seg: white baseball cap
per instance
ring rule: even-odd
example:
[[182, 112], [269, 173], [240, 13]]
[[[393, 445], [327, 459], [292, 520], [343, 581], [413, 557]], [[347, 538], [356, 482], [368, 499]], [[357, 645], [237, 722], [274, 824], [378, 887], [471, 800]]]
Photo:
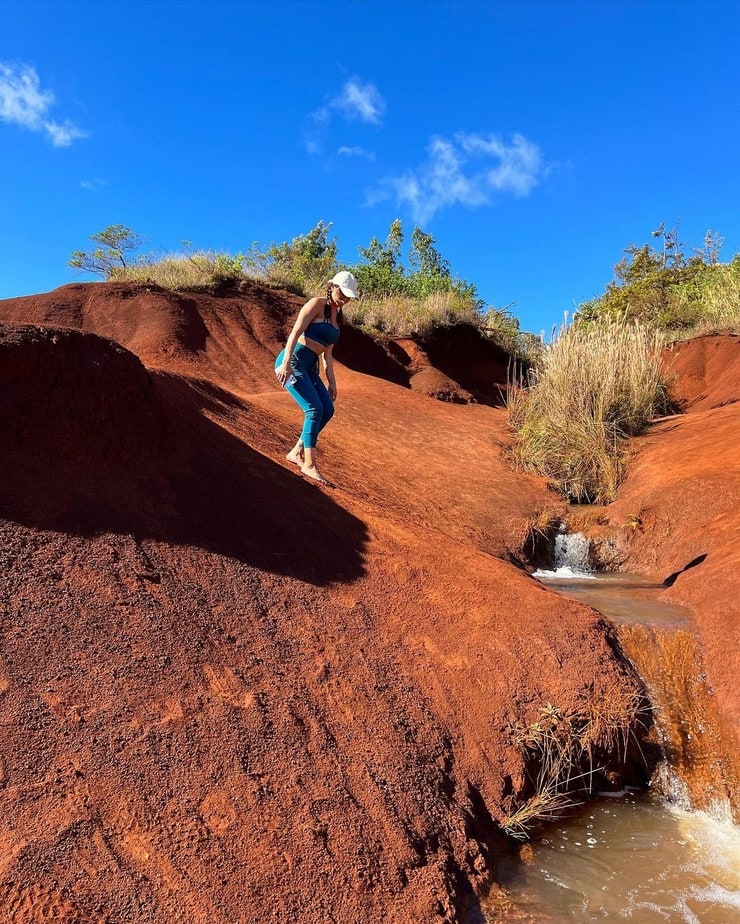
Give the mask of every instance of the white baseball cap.
[[348, 271], [340, 271], [330, 280], [331, 284], [338, 286], [346, 297], [350, 298], [358, 298], [357, 282], [354, 276]]

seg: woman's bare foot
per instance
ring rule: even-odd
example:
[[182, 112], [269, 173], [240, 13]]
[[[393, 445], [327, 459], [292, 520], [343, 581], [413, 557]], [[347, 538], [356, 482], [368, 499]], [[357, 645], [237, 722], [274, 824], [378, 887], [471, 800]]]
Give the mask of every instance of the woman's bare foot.
[[296, 445], [290, 452], [286, 454], [286, 459], [302, 468], [304, 464], [304, 456], [302, 447]]
[[301, 471], [305, 476], [327, 486], [329, 483], [319, 472], [315, 465], [301, 465]]

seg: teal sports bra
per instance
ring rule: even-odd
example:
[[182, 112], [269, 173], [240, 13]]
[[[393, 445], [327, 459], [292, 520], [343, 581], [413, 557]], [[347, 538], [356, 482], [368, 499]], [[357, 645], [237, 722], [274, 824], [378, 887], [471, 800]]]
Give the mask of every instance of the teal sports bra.
[[336, 343], [339, 338], [340, 330], [328, 321], [313, 321], [304, 332], [304, 336], [318, 343], [324, 347], [327, 347]]

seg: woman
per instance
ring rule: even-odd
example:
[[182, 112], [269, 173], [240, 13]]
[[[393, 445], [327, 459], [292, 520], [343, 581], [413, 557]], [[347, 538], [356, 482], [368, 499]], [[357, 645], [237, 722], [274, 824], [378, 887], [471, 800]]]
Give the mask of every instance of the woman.
[[[277, 357], [275, 364], [276, 376], [304, 412], [304, 423], [301, 436], [286, 458], [300, 467], [303, 474], [321, 483], [327, 483], [316, 467], [316, 443], [318, 435], [334, 414], [334, 402], [337, 392], [333, 363], [333, 347], [339, 337], [339, 327], [343, 318], [342, 308], [350, 299], [357, 298], [357, 284], [353, 274], [341, 270], [331, 279], [325, 296], [312, 298], [301, 309], [284, 348]], [[319, 357], [321, 357], [328, 383], [328, 391], [319, 374]]]

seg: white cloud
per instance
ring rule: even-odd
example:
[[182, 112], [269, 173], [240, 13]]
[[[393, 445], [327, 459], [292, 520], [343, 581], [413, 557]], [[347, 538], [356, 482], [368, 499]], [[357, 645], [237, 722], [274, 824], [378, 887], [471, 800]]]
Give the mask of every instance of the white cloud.
[[55, 98], [52, 92], [41, 88], [39, 76], [34, 68], [22, 65], [15, 67], [0, 62], [0, 120], [17, 125], [32, 131], [44, 133], [55, 147], [68, 146], [75, 140], [86, 136], [86, 133], [69, 120], [60, 123], [47, 117], [55, 102]]
[[69, 146], [75, 140], [86, 137], [87, 133], [76, 126], [66, 119], [62, 125], [52, 121], [42, 123], [43, 127], [50, 136], [52, 143], [55, 147]]
[[428, 222], [438, 210], [458, 204], [473, 207], [489, 204], [494, 194], [511, 194], [515, 196], [527, 196], [543, 177], [547, 169], [538, 146], [518, 133], [507, 143], [497, 136], [466, 133], [458, 133], [451, 140], [435, 135], [428, 145], [426, 162], [416, 169], [406, 171], [402, 176], [386, 177], [368, 196], [368, 205], [394, 196], [399, 205], [405, 203], [410, 207], [414, 220], [419, 223]]
[[[340, 92], [325, 105], [312, 112], [308, 118], [308, 125], [304, 135], [304, 144], [307, 152], [316, 156], [324, 152], [325, 140], [332, 132], [331, 126], [333, 119], [338, 118], [345, 122], [362, 122], [379, 128], [386, 108], [385, 101], [375, 85], [370, 82], [365, 82], [354, 76], [345, 82]], [[339, 149], [338, 153], [344, 155], [361, 151], [360, 147], [345, 145]]]
[[348, 120], [358, 119], [379, 126], [385, 110], [385, 102], [374, 84], [361, 82], [356, 77], [346, 82], [340, 95], [334, 99], [330, 105], [337, 110]]
[[360, 146], [341, 146], [337, 151], [337, 155], [344, 157], [357, 157], [366, 159], [371, 161], [375, 159], [375, 153], [371, 151], [368, 151]]
[[34, 129], [41, 123], [41, 117], [54, 102], [54, 96], [50, 92], [41, 90], [38, 76], [32, 68], [19, 68], [17, 72], [0, 61], [0, 119]]

